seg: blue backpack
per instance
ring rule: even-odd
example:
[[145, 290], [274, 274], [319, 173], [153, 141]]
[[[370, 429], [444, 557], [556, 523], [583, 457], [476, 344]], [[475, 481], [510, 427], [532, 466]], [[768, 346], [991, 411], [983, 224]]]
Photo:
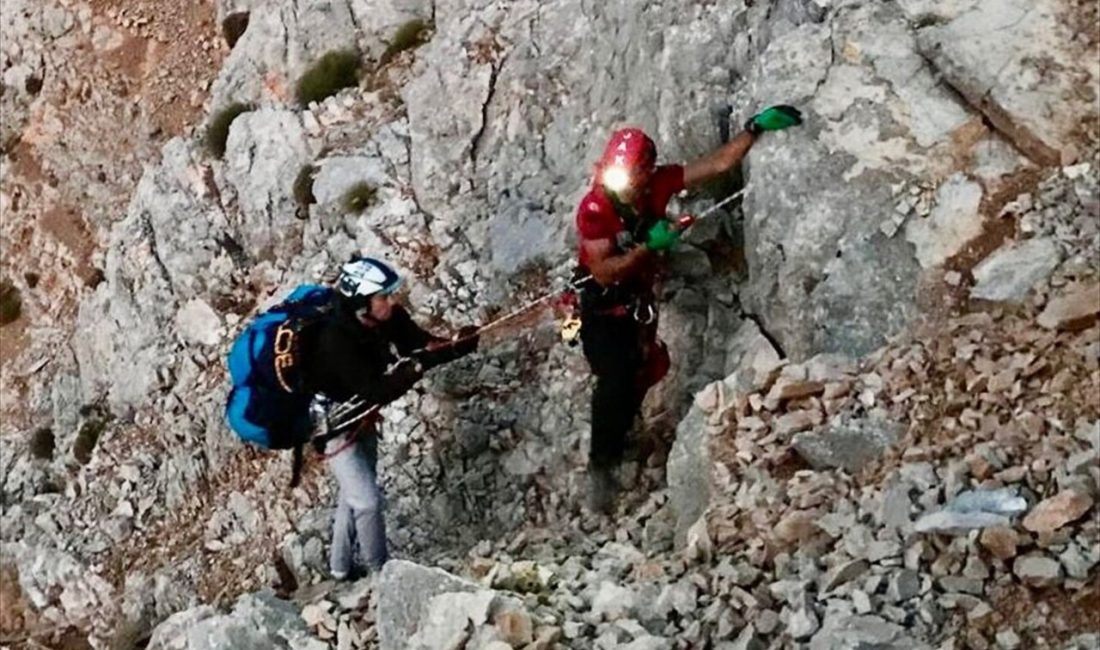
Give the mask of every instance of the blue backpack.
[[227, 400], [226, 417], [229, 426], [242, 440], [266, 449], [295, 449], [296, 465], [303, 444], [308, 441], [312, 428], [309, 409], [313, 396], [301, 386], [299, 338], [304, 328], [325, 316], [335, 294], [332, 289], [317, 285], [302, 285], [297, 288], [281, 303], [256, 317], [236, 338], [228, 355], [227, 362], [233, 385]]

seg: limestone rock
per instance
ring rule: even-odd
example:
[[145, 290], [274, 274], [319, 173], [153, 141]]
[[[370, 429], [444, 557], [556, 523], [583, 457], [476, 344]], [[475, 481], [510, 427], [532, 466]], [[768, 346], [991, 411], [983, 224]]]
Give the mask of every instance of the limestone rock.
[[976, 283], [971, 290], [971, 296], [985, 300], [1019, 302], [1023, 301], [1032, 287], [1049, 277], [1061, 260], [1060, 252], [1053, 240], [1046, 238], [1037, 238], [1010, 244], [996, 251], [980, 263], [973, 271]]
[[980, 235], [982, 231], [982, 217], [978, 210], [983, 196], [981, 185], [956, 174], [943, 183], [937, 191], [935, 206], [927, 219], [909, 222], [905, 238], [916, 246], [916, 254], [923, 268], [930, 268], [939, 266], [952, 256], [962, 250], [963, 246]]
[[622, 587], [610, 582], [604, 582], [600, 586], [592, 601], [592, 610], [594, 614], [602, 616], [609, 621], [629, 616], [636, 606], [634, 593], [629, 589]]
[[220, 318], [206, 302], [198, 299], [193, 299], [182, 306], [177, 314], [176, 325], [181, 335], [186, 341], [210, 346], [217, 344], [222, 335], [222, 326]]
[[[706, 410], [703, 404], [695, 403], [677, 427], [677, 434], [667, 462], [667, 473], [670, 492], [670, 505], [676, 516], [676, 544], [682, 546], [688, 529], [699, 519], [706, 507], [711, 494], [710, 475], [711, 471], [710, 442], [711, 427], [707, 424], [717, 404]], [[729, 400], [740, 390], [745, 381], [754, 382], [758, 369], [773, 367], [778, 355], [770, 342], [751, 321], [745, 321], [729, 345], [726, 356], [727, 364], [735, 369], [725, 380], [713, 383], [709, 389], [716, 400]]]
[[947, 81], [983, 113], [1022, 150], [1046, 164], [1071, 163], [1080, 155], [1075, 134], [1079, 121], [1092, 114], [1094, 98], [1079, 93], [1080, 83], [1093, 87], [1100, 79], [1100, 65], [1072, 35], [1072, 29], [1062, 18], [1061, 5], [1055, 1], [997, 0], [990, 2], [973, 0], [965, 3], [941, 2], [932, 16], [949, 18], [941, 22], [937, 21], [919, 31], [920, 48], [930, 57]]
[[366, 3], [350, 3], [346, 0], [291, 0], [271, 4], [250, 13], [248, 27], [231, 51], [211, 89], [212, 105], [220, 108], [234, 102], [280, 104], [295, 103], [294, 87], [305, 68], [329, 50], [357, 49], [356, 16], [369, 14]]
[[377, 616], [380, 647], [385, 650], [403, 648], [410, 637], [417, 631], [422, 619], [429, 614], [429, 601], [438, 594], [481, 591], [480, 587], [474, 583], [460, 579], [442, 570], [423, 567], [403, 560], [394, 560], [386, 563], [379, 577], [377, 589], [378, 595], [378, 611]]
[[270, 594], [247, 594], [239, 599], [229, 614], [218, 614], [206, 606], [176, 614], [154, 629], [148, 647], [152, 650], [231, 650], [243, 647], [263, 647], [287, 650], [323, 650], [328, 646], [310, 635], [296, 608], [288, 602], [276, 599]]
[[225, 151], [225, 179], [240, 208], [238, 215], [230, 220], [237, 241], [255, 258], [266, 256], [291, 257], [299, 253], [302, 247], [303, 222], [296, 217], [296, 205], [292, 192], [297, 175], [311, 157], [310, 147], [299, 117], [290, 111], [266, 108], [242, 114], [232, 123]]
[[895, 444], [900, 434], [900, 425], [888, 420], [864, 417], [860, 418], [840, 418], [832, 420], [817, 432], [796, 435], [793, 440], [793, 448], [815, 468], [839, 467], [851, 472], [859, 471], [869, 462], [877, 458], [888, 448]]
[[[404, 647], [420, 650], [430, 650], [434, 648], [449, 647], [458, 640], [464, 639], [470, 629], [475, 630], [490, 623], [496, 613], [502, 606], [502, 599], [495, 591], [481, 590], [476, 592], [451, 592], [436, 594], [426, 603], [424, 613], [417, 624], [416, 630], [408, 639]], [[520, 630], [507, 628], [508, 632], [519, 632]]]
[[1018, 557], [1013, 564], [1013, 571], [1024, 583], [1034, 587], [1045, 587], [1055, 585], [1062, 576], [1062, 567], [1057, 561], [1043, 555], [1032, 554]]
[[819, 632], [814, 635], [809, 644], [810, 650], [857, 650], [867, 647], [874, 647], [889, 650], [926, 650], [932, 647], [908, 636], [905, 629], [876, 616], [827, 616]]

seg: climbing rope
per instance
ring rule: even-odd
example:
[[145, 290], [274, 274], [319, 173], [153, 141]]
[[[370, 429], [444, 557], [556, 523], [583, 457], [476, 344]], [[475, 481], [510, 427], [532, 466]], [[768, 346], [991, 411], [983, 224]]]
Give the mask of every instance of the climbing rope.
[[[554, 290], [527, 302], [502, 316], [481, 325], [467, 334], [429, 347], [416, 349], [389, 367], [384, 374], [392, 374], [399, 364], [414, 361], [418, 354], [433, 352], [460, 344], [491, 331], [506, 323], [562, 296], [578, 285], [590, 279], [592, 275], [588, 275], [571, 282], [568, 288]], [[349, 428], [367, 417], [375, 414], [381, 409], [381, 405], [375, 405], [362, 411], [365, 401], [357, 397], [353, 398], [334, 407], [329, 411], [327, 419], [329, 430], [313, 439], [323, 443], [347, 432]], [[743, 188], [720, 201], [696, 216], [683, 215], [677, 222], [685, 229], [715, 213], [720, 209], [745, 194], [747, 188]]]

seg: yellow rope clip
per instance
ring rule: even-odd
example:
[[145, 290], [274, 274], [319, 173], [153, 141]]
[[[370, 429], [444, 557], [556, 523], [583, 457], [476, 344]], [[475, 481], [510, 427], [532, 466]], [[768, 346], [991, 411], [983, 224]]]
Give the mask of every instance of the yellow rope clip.
[[569, 316], [563, 320], [560, 329], [562, 341], [570, 346], [574, 346], [578, 341], [582, 323], [580, 319], [574, 316]]

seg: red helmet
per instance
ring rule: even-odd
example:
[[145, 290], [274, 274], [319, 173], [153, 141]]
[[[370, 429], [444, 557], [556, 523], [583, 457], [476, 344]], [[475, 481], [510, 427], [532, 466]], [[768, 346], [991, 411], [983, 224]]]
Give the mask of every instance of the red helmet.
[[629, 184], [629, 180], [637, 175], [651, 172], [656, 162], [656, 146], [652, 139], [643, 131], [637, 128], [625, 128], [615, 131], [612, 135], [597, 166], [597, 173], [604, 184], [618, 185]]

